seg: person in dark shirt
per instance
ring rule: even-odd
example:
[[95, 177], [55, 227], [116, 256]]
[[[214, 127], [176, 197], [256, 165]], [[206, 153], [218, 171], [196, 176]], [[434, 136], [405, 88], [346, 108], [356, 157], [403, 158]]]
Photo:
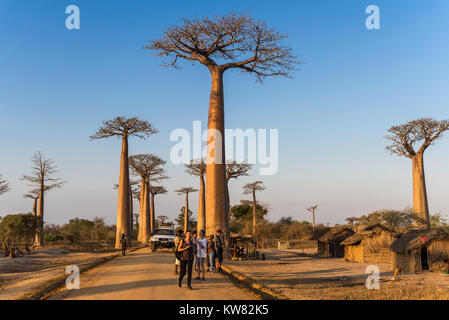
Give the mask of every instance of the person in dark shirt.
[[216, 262], [216, 267], [217, 271], [221, 271], [221, 267], [223, 259], [223, 240], [221, 234], [222, 234], [221, 230], [217, 230], [214, 240], [215, 244]]
[[177, 281], [178, 283], [178, 287], [182, 287], [182, 281], [186, 273], [188, 277], [187, 282], [187, 289], [194, 290], [191, 286], [192, 274], [192, 270], [194, 255], [193, 249], [194, 245], [193, 240], [191, 237], [191, 234], [188, 230], [185, 234], [185, 238], [180, 241], [177, 251], [181, 253], [181, 268], [179, 277]]

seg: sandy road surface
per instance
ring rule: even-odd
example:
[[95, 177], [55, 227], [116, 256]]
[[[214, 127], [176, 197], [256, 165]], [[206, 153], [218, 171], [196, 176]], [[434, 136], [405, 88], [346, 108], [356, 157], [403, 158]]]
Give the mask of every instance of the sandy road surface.
[[113, 300], [209, 300], [249, 300], [255, 298], [237, 287], [227, 278], [221, 274], [206, 273], [206, 281], [192, 280], [193, 291], [186, 288], [186, 280], [184, 280], [183, 287], [178, 289], [174, 272], [174, 254], [170, 252], [164, 252], [150, 253], [148, 247], [131, 253], [124, 257], [119, 257], [80, 276], [80, 290], [72, 290], [62, 289], [48, 299]]

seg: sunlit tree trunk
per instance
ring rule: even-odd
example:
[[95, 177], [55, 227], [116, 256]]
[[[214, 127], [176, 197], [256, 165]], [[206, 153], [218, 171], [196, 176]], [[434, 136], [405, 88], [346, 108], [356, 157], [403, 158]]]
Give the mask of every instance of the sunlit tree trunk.
[[150, 223], [151, 225], [150, 218], [151, 220], [150, 213], [150, 199], [149, 186], [149, 182], [147, 181], [146, 180], [144, 190], [143, 215], [141, 218], [141, 230], [142, 234], [140, 240], [142, 244], [148, 244], [148, 243], [150, 236]]
[[188, 194], [186, 191], [185, 200], [185, 206], [184, 223], [184, 232], [187, 232], [188, 230], [188, 219], [189, 205], [188, 198]]
[[133, 196], [132, 192], [131, 185], [129, 185], [129, 222], [129, 232], [130, 238], [132, 238], [134, 233], [133, 230]]
[[225, 212], [226, 208], [225, 189], [225, 161], [224, 120], [224, 107], [223, 84], [223, 72], [218, 66], [210, 66], [212, 80], [212, 84], [209, 108], [208, 127], [207, 159], [206, 164], [206, 231], [207, 235], [213, 235], [219, 229], [226, 233], [226, 228], [225, 221], [226, 217]]
[[201, 230], [205, 231], [206, 230], [206, 226], [205, 205], [205, 185], [204, 176], [200, 176], [200, 188], [199, 195], [198, 216], [198, 220], [197, 229], [198, 235]]
[[122, 234], [126, 234], [129, 240], [129, 187], [129, 177], [128, 154], [128, 141], [127, 136], [124, 136], [122, 140], [121, 163], [119, 183], [118, 198], [117, 220], [116, 237], [116, 243], [115, 247], [120, 249], [120, 239]]
[[140, 198], [140, 207], [139, 216], [138, 235], [137, 239], [140, 243], [141, 242], [142, 232], [142, 222], [144, 214], [144, 208], [145, 188], [145, 178], [141, 176]]
[[36, 218], [37, 214], [37, 207], [38, 199], [40, 199], [36, 197], [35, 199], [34, 197], [33, 208], [33, 216], [35, 216]]
[[154, 198], [155, 197], [154, 193], [151, 193], [151, 205], [150, 216], [151, 220], [150, 229], [150, 234], [154, 234], [155, 228], [155, 215]]
[[253, 193], [253, 229], [252, 227], [253, 231], [253, 235], [255, 238], [256, 234], [256, 195], [254, 190]]
[[35, 237], [35, 246], [40, 247], [38, 246], [43, 246], [43, 231], [44, 211], [44, 196], [45, 192], [44, 189], [44, 185], [42, 182], [40, 186], [39, 196], [39, 200], [37, 212], [37, 216], [40, 217], [41, 222], [40, 225], [36, 228], [37, 230]]
[[415, 156], [412, 157], [413, 181], [413, 204], [415, 212], [423, 221], [415, 221], [415, 226], [422, 225], [424, 221], [424, 223], [427, 228], [430, 228], [430, 221], [426, 188], [425, 179], [424, 167], [423, 160], [423, 153], [418, 152]]

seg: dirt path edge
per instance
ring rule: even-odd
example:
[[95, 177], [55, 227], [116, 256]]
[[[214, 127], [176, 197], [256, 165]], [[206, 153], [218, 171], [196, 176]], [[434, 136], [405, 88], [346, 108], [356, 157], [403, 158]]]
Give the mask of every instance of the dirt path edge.
[[222, 270], [225, 275], [235, 282], [239, 284], [249, 291], [252, 295], [261, 300], [290, 300], [289, 298], [261, 284], [255, 280], [245, 275], [234, 270], [228, 266], [222, 265]]
[[[55, 279], [50, 280], [34, 289], [30, 292], [23, 295], [17, 300], [44, 300], [56, 293], [60, 289], [64, 286], [67, 278], [66, 274], [62, 275], [54, 278]], [[122, 254], [118, 252], [106, 257], [100, 258], [86, 265], [80, 266], [80, 274], [84, 273], [101, 265], [113, 260]], [[132, 252], [143, 248], [145, 247], [136, 247], [129, 250], [126, 252]]]

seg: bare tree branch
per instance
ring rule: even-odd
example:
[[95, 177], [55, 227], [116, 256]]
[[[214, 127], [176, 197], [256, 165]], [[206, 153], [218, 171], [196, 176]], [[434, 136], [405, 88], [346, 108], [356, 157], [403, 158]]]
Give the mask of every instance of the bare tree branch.
[[[449, 120], [444, 120], [438, 121], [431, 118], [423, 118], [411, 121], [404, 124], [391, 127], [388, 131], [391, 135], [386, 136], [386, 139], [391, 140], [392, 144], [386, 147], [386, 150], [395, 155], [411, 158], [418, 153], [422, 153], [439, 138], [440, 138], [445, 131], [449, 129]], [[422, 141], [422, 143], [416, 151], [415, 144]]]
[[103, 121], [103, 125], [97, 132], [97, 133], [90, 137], [92, 140], [97, 139], [102, 139], [111, 137], [115, 136], [124, 137], [132, 135], [144, 139], [159, 132], [154, 128], [150, 122], [142, 120], [136, 117], [130, 118], [122, 117], [118, 117], [112, 120]]
[[238, 14], [232, 13], [225, 16], [216, 16], [200, 18], [184, 19], [182, 25], [168, 28], [161, 39], [153, 41], [143, 48], [154, 51], [157, 56], [170, 58], [163, 66], [179, 68], [178, 58], [200, 63], [208, 67], [219, 66], [222, 71], [229, 69], [237, 69], [255, 75], [257, 81], [262, 82], [263, 78], [271, 76], [281, 76], [288, 77], [299, 63], [289, 46], [284, 45], [283, 41], [287, 36], [267, 27], [266, 23], [255, 20], [247, 14]]
[[33, 164], [32, 169], [33, 173], [30, 175], [23, 175], [22, 180], [28, 181], [30, 183], [28, 185], [35, 188], [39, 190], [43, 187], [43, 191], [49, 191], [53, 189], [60, 188], [67, 182], [55, 177], [53, 176], [58, 173], [57, 166], [55, 165], [53, 160], [45, 158], [45, 156], [40, 151], [32, 156], [31, 160]]
[[2, 180], [2, 176], [0, 173], [0, 195], [5, 193], [11, 190], [11, 188], [9, 186], [8, 182], [6, 180]]

